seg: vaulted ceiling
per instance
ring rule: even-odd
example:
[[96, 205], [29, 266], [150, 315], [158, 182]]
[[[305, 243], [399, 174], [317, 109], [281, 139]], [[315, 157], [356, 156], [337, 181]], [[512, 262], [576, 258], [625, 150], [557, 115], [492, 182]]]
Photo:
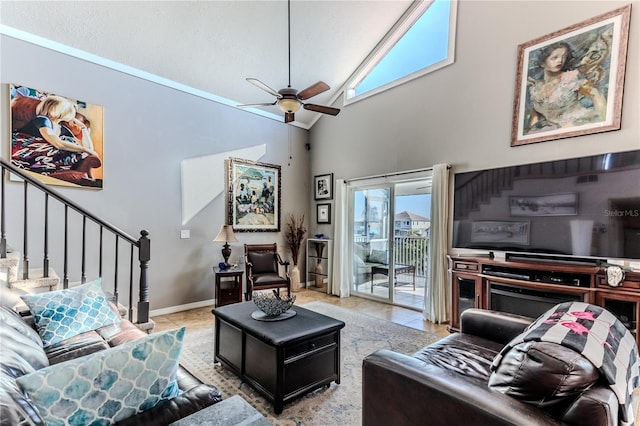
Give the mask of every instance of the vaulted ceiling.
[[[145, 72], [186, 86], [194, 91], [228, 100], [230, 105], [273, 101], [274, 97], [245, 81], [247, 77], [257, 78], [277, 91], [288, 84], [287, 2], [282, 0], [258, 1], [12, 1], [1, 0], [0, 5], [0, 22], [3, 32], [10, 35], [24, 32]], [[406, 0], [292, 0], [291, 5], [291, 85], [299, 91], [322, 79], [330, 86], [330, 90], [312, 98], [307, 102], [330, 106], [341, 94], [341, 87], [413, 2]], [[322, 115], [301, 109], [296, 115], [295, 125], [308, 129]], [[284, 117], [277, 106], [260, 108], [262, 114], [280, 120]]]

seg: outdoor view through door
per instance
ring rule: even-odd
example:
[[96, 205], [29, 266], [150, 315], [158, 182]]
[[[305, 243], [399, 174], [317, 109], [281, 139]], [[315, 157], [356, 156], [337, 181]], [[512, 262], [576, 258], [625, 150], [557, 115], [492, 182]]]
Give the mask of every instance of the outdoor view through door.
[[351, 219], [353, 264], [352, 294], [391, 302], [395, 304], [420, 310], [424, 308], [427, 286], [427, 257], [429, 242], [431, 195], [431, 187], [430, 180], [416, 180], [367, 186], [360, 185], [350, 189], [350, 201], [353, 214]]

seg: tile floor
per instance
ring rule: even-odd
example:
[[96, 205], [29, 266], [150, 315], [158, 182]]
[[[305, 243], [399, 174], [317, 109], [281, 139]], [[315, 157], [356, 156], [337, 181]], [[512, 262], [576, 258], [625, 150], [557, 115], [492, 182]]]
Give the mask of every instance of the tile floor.
[[[428, 331], [443, 337], [449, 334], [445, 325], [437, 325], [424, 320], [421, 312], [357, 297], [341, 298], [306, 289], [302, 289], [296, 292], [296, 304], [302, 304], [314, 301], [321, 301], [333, 304], [417, 329]], [[201, 308], [153, 317], [155, 324], [155, 332], [183, 326], [187, 326], [189, 330], [194, 330], [213, 326], [214, 317], [211, 313], [213, 306]]]

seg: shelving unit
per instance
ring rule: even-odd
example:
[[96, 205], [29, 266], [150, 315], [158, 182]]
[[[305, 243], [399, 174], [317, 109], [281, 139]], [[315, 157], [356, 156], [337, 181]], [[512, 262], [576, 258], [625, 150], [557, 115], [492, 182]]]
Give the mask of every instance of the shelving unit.
[[308, 239], [306, 250], [306, 275], [307, 273], [306, 288], [325, 293], [330, 293], [330, 282], [332, 271], [332, 241], [325, 239]]
[[562, 301], [576, 300], [601, 306], [613, 313], [632, 333], [640, 345], [640, 336], [638, 332], [637, 323], [640, 316], [640, 272], [627, 272], [624, 280], [615, 287], [610, 286], [607, 282], [604, 268], [599, 266], [578, 265], [552, 261], [536, 262], [495, 260], [484, 257], [451, 257], [449, 259], [449, 270], [452, 289], [451, 322], [449, 327], [451, 331], [459, 331], [461, 314], [465, 310], [472, 307], [491, 309], [525, 315], [535, 318], [553, 305]]

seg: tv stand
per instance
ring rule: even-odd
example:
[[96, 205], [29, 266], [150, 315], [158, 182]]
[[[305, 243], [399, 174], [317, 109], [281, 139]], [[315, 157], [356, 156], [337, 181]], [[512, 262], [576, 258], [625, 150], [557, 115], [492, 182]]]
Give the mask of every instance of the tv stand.
[[508, 261], [535, 262], [549, 262], [549, 261], [560, 264], [575, 265], [581, 265], [600, 266], [606, 264], [606, 259], [592, 258], [571, 257], [559, 255], [541, 254], [527, 253], [507, 252], [505, 255], [505, 260]]
[[555, 259], [543, 256], [521, 258], [511, 256], [505, 260], [493, 259], [486, 256], [449, 256], [449, 270], [452, 289], [450, 331], [459, 331], [461, 314], [464, 310], [472, 307], [495, 310], [528, 316], [535, 318], [556, 304], [566, 301], [580, 301], [604, 307], [618, 317], [631, 331], [640, 345], [640, 335], [637, 331], [637, 326], [640, 315], [640, 272], [626, 272], [624, 280], [617, 286], [610, 286], [607, 282], [605, 265], [575, 262], [566, 258]]

